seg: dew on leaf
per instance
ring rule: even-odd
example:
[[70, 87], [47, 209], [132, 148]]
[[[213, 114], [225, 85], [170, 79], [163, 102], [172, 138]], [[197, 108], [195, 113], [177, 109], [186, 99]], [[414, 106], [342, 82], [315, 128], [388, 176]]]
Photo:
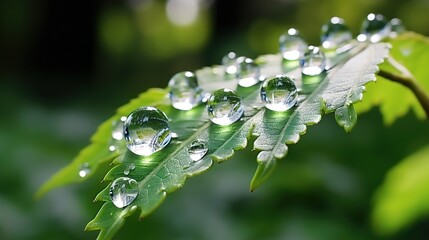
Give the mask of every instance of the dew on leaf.
[[348, 27], [345, 24], [343, 19], [338, 17], [334, 17], [330, 19], [328, 23], [327, 23], [322, 26], [321, 39], [321, 43], [323, 48], [328, 49], [335, 49], [342, 46], [343, 45], [352, 39], [352, 34]]
[[238, 80], [238, 84], [243, 87], [249, 87], [259, 83], [260, 73], [260, 68], [251, 58], [243, 57], [239, 57], [236, 64], [237, 68], [236, 77]]
[[277, 76], [269, 78], [261, 85], [261, 90], [260, 92], [261, 98], [267, 108], [274, 111], [285, 111], [291, 108], [296, 104], [298, 97], [298, 93], [297, 88], [292, 78], [285, 75], [277, 75]]
[[89, 163], [84, 163], [80, 166], [79, 171], [78, 173], [81, 178], [83, 178], [87, 176], [91, 171]]
[[280, 52], [283, 58], [283, 59], [290, 60], [296, 60], [300, 59], [304, 52], [307, 47], [307, 43], [304, 41], [299, 32], [299, 31], [294, 28], [290, 28], [287, 32], [280, 36], [279, 40], [279, 44]]
[[169, 96], [173, 107], [180, 110], [189, 110], [193, 108], [202, 102], [203, 95], [202, 90], [198, 85], [197, 78], [195, 74], [189, 71], [181, 72], [174, 75], [170, 80], [168, 84], [170, 89]]
[[396, 37], [397, 35], [402, 33], [406, 31], [406, 29], [403, 24], [401, 20], [397, 18], [394, 18], [389, 21], [390, 26], [391, 30], [390, 37]]
[[322, 50], [318, 47], [313, 46], [309, 46], [303, 57], [300, 61], [300, 65], [301, 69], [303, 75], [314, 76], [321, 74], [325, 69], [326, 65], [326, 59], [324, 54]]
[[[231, 75], [235, 76], [237, 69], [236, 63], [237, 57], [236, 53], [232, 52], [230, 52], [222, 58], [222, 65], [224, 69], [226, 75]], [[229, 78], [228, 76], [227, 78]]]
[[373, 42], [371, 43], [379, 42], [390, 35], [390, 25], [383, 15], [379, 14], [370, 13], [367, 17], [363, 22], [361, 28], [361, 33], [358, 37], [357, 39], [362, 42], [364, 41]]
[[154, 107], [142, 107], [132, 112], [128, 117], [124, 125], [124, 136], [127, 147], [130, 151], [138, 155], [148, 156], [162, 149], [170, 142], [171, 138], [170, 125], [167, 116], [160, 110]]
[[205, 156], [208, 151], [207, 141], [199, 139], [194, 141], [193, 141], [188, 148], [188, 153], [190, 158], [194, 161], [198, 161], [202, 159]]
[[119, 208], [123, 208], [127, 206], [133, 202], [138, 195], [139, 192], [138, 185], [137, 181], [131, 178], [125, 177], [121, 177], [116, 179], [115, 179], [112, 184], [111, 184], [109, 193], [111, 198], [114, 205]]
[[244, 109], [242, 105], [242, 100], [235, 91], [229, 89], [223, 88], [215, 91], [209, 99], [207, 103], [207, 109], [210, 120], [214, 123], [220, 125], [228, 125], [233, 123], [240, 119], [244, 112]]

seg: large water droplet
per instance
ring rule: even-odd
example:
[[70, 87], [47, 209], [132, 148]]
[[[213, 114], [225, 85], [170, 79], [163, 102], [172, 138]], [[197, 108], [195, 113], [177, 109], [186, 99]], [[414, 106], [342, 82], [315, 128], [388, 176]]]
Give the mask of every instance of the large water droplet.
[[402, 33], [406, 31], [406, 29], [403, 24], [401, 20], [397, 18], [393, 18], [392, 20], [391, 18], [389, 25], [390, 23], [391, 30], [390, 37], [396, 37], [397, 35]]
[[78, 175], [79, 173], [79, 176], [83, 178], [87, 176], [90, 172], [91, 171], [89, 163], [84, 163], [80, 166], [79, 170]]
[[352, 39], [352, 34], [349, 29], [345, 24], [343, 19], [338, 17], [332, 17], [329, 22], [324, 25], [323, 24], [321, 35], [321, 40], [323, 48], [328, 49], [334, 49], [340, 47]]
[[116, 207], [121, 208], [125, 207], [132, 203], [138, 195], [139, 193], [138, 185], [137, 181], [131, 178], [125, 177], [120, 177], [113, 181], [113, 183], [111, 184], [109, 193], [113, 203]]
[[142, 107], [132, 112], [128, 117], [124, 125], [124, 137], [129, 150], [136, 154], [144, 156], [148, 156], [155, 152], [160, 150], [166, 146], [171, 140], [171, 135], [169, 123], [167, 116], [163, 112], [156, 108], [152, 107]]
[[240, 119], [243, 114], [244, 110], [243, 105], [242, 107], [241, 99], [235, 91], [229, 89], [223, 88], [225, 89], [220, 89], [214, 92], [207, 102], [207, 109], [210, 120], [214, 123], [220, 125], [228, 125], [233, 123]]
[[269, 78], [262, 83], [260, 92], [261, 98], [267, 108], [274, 111], [285, 111], [293, 107], [297, 102], [298, 97], [298, 93], [297, 88], [292, 78], [285, 75], [277, 75], [277, 76]]
[[326, 59], [324, 54], [319, 47], [311, 46], [309, 46], [303, 57], [300, 61], [301, 70], [303, 75], [311, 76], [315, 76], [320, 74], [325, 70], [326, 64]]
[[245, 57], [239, 57], [237, 60], [237, 71], [236, 76], [238, 80], [238, 84], [243, 87], [249, 87], [254, 85], [258, 83], [259, 82], [260, 72], [260, 68], [252, 59]]
[[207, 142], [203, 140], [198, 139], [198, 140], [193, 141], [188, 148], [188, 153], [190, 157], [193, 161], [198, 161], [202, 159], [206, 154], [208, 151], [208, 149]]
[[307, 47], [307, 43], [304, 41], [300, 35], [299, 31], [294, 28], [290, 28], [287, 32], [280, 36], [279, 40], [279, 44], [280, 52], [283, 58], [283, 59], [290, 60], [299, 60], [302, 55]]
[[361, 30], [361, 34], [356, 38], [360, 41], [378, 42], [389, 36], [390, 32], [390, 25], [383, 15], [379, 14], [370, 13], [367, 17], [362, 24]]
[[181, 72], [174, 75], [170, 80], [168, 85], [170, 89], [170, 98], [172, 106], [177, 109], [182, 110], [189, 110], [201, 103], [203, 96], [201, 88], [198, 86], [198, 82], [195, 74], [189, 71]]
[[235, 76], [236, 72], [237, 72], [237, 68], [236, 64], [237, 56], [234, 52], [230, 52], [222, 58], [222, 63], [226, 75], [231, 75]]

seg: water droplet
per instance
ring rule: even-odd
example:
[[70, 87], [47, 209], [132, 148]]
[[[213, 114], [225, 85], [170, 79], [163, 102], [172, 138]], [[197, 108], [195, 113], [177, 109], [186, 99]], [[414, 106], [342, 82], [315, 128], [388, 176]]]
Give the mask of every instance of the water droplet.
[[129, 169], [132, 170], [134, 170], [136, 166], [134, 165], [136, 164], [132, 163], [129, 165]]
[[112, 138], [115, 140], [122, 140], [123, 138], [123, 126], [126, 119], [126, 118], [127, 117], [123, 116], [117, 121], [113, 121], [112, 124]]
[[305, 52], [303, 57], [300, 61], [300, 63], [302, 74], [309, 76], [315, 76], [320, 74], [325, 70], [326, 64], [326, 59], [324, 54], [322, 50], [318, 47], [313, 46], [309, 46], [307, 51]]
[[287, 32], [280, 36], [279, 41], [280, 52], [283, 58], [287, 60], [299, 60], [302, 55], [307, 47], [307, 43], [304, 41], [300, 35], [299, 31], [294, 28], [290, 28]]
[[109, 151], [113, 152], [117, 150], [116, 149], [115, 145], [110, 145], [109, 147]]
[[80, 173], [78, 173], [80, 177], [84, 178], [85, 177], [89, 174], [91, 170], [89, 164], [90, 163], [83, 163], [80, 167], [79, 172]]
[[340, 47], [352, 39], [352, 34], [349, 29], [345, 24], [343, 19], [338, 17], [332, 17], [329, 22], [322, 26], [321, 40], [323, 48], [328, 49], [334, 49]]
[[171, 132], [171, 137], [174, 138], [178, 138], [178, 134], [175, 132]]
[[171, 140], [171, 135], [169, 123], [167, 116], [163, 112], [156, 108], [152, 107], [142, 107], [132, 112], [128, 117], [124, 125], [124, 136], [126, 143], [128, 149], [137, 155], [148, 156], [155, 152], [160, 150], [166, 146]]
[[230, 52], [222, 58], [222, 64], [224, 68], [225, 74], [230, 75], [235, 75], [237, 71], [236, 60], [237, 60], [237, 56], [234, 52]]
[[214, 123], [220, 125], [228, 125], [233, 123], [240, 119], [244, 112], [244, 109], [242, 105], [241, 99], [235, 91], [229, 89], [223, 88], [215, 91], [209, 99], [207, 105], [207, 109], [210, 120]]
[[261, 89], [260, 94], [261, 94], [261, 98], [267, 108], [274, 111], [285, 111], [291, 108], [296, 104], [298, 97], [298, 93], [297, 88], [292, 78], [285, 75], [277, 75], [277, 76], [269, 78], [261, 85]]
[[193, 141], [189, 147], [188, 148], [188, 153], [190, 157], [193, 161], [198, 161], [202, 159], [206, 154], [208, 151], [207, 142], [203, 140], [198, 139], [198, 140]]
[[390, 37], [394, 38], [395, 37], [399, 34], [400, 34], [406, 31], [406, 30], [401, 20], [397, 18], [393, 18], [392, 20], [391, 18], [389, 25], [390, 23], [391, 30]]
[[249, 87], [254, 85], [258, 83], [259, 82], [260, 72], [260, 68], [251, 58], [243, 57], [239, 57], [237, 60], [237, 71], [236, 76], [238, 80], [238, 84], [243, 87]]
[[130, 169], [128, 168], [126, 168], [123, 173], [125, 174], [123, 175], [128, 175], [130, 173]]
[[389, 36], [390, 32], [390, 25], [383, 15], [379, 14], [370, 13], [367, 17], [362, 24], [361, 30], [361, 34], [358, 36], [358, 40], [361, 41], [378, 42]]
[[110, 187], [110, 196], [114, 205], [119, 208], [122, 208], [127, 206], [133, 202], [138, 195], [139, 192], [138, 185], [137, 181], [131, 178], [125, 177], [120, 177], [113, 181], [113, 182]]
[[174, 75], [170, 80], [168, 85], [170, 88], [170, 92], [169, 94], [172, 106], [177, 109], [182, 110], [189, 110], [201, 103], [203, 96], [202, 91], [198, 84], [197, 78], [195, 74], [189, 71], [181, 72]]

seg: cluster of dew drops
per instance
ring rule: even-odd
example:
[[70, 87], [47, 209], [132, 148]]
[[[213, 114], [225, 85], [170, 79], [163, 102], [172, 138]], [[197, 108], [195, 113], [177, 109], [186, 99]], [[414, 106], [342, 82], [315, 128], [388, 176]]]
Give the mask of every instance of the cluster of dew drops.
[[[108, 149], [115, 152], [124, 139], [128, 149], [135, 154], [143, 156], [149, 156], [167, 146], [172, 139], [178, 136], [170, 130], [169, 119], [163, 111], [151, 106], [144, 106], [133, 111], [127, 116], [122, 116], [112, 127], [112, 143]], [[223, 126], [232, 124], [240, 119], [244, 113], [244, 109], [241, 98], [234, 90], [224, 88], [217, 90], [210, 94], [205, 92], [199, 87], [196, 74], [188, 71], [175, 74], [170, 80], [168, 84], [170, 91], [169, 95], [172, 106], [179, 110], [188, 111], [205, 102], [209, 120], [215, 124]], [[288, 29], [279, 39], [279, 48], [283, 61], [298, 61], [303, 76], [317, 76], [327, 71], [325, 53], [340, 48], [352, 41], [352, 34], [342, 18], [333, 17], [321, 29], [321, 47], [309, 46], [303, 39], [297, 29], [293, 28]], [[236, 79], [241, 87], [250, 87], [262, 82], [260, 86], [260, 99], [267, 109], [282, 112], [287, 111], [295, 106], [298, 100], [298, 89], [293, 78], [284, 74], [273, 76], [263, 77], [260, 73], [260, 67], [253, 59], [242, 56], [238, 57], [233, 51], [223, 57], [222, 62], [225, 79]], [[405, 30], [399, 19], [386, 20], [383, 15], [370, 13], [362, 24], [361, 34], [357, 35], [357, 40], [363, 42], [378, 42], [387, 37], [391, 37]], [[131, 204], [139, 194], [139, 187], [137, 181], [129, 177], [120, 177], [113, 181], [110, 187], [110, 194], [113, 204], [119, 208], [123, 208]], [[199, 139], [191, 143], [188, 148], [189, 159], [194, 162], [200, 161], [208, 152], [207, 141]], [[90, 170], [89, 163], [84, 163], [78, 174], [82, 177], [88, 176]], [[123, 172], [125, 176], [135, 169], [135, 165], [130, 163]]]

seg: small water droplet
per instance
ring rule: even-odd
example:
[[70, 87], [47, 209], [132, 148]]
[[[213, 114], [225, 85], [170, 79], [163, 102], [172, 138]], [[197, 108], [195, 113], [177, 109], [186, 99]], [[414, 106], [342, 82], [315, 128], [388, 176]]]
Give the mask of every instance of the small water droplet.
[[114, 140], [118, 140], [118, 141], [123, 139], [123, 127], [125, 120], [126, 122], [126, 118], [125, 116], [121, 116], [119, 120], [115, 121], [112, 122], [112, 137]]
[[171, 138], [178, 138], [178, 134], [175, 132], [171, 132]]
[[215, 91], [209, 99], [207, 105], [207, 109], [210, 120], [214, 123], [220, 125], [228, 125], [233, 123], [240, 119], [244, 112], [244, 108], [243, 108], [241, 99], [235, 91], [229, 89], [223, 88]]
[[243, 87], [249, 87], [254, 85], [258, 83], [259, 82], [260, 72], [260, 68], [251, 58], [243, 57], [239, 57], [237, 60], [237, 70], [236, 77], [238, 80], [238, 84]]
[[91, 171], [89, 163], [84, 163], [80, 166], [79, 173], [78, 172], [79, 176], [83, 178], [87, 176], [90, 172]]
[[370, 13], [367, 17], [362, 24], [361, 30], [361, 34], [358, 37], [358, 41], [365, 41], [374, 42], [372, 43], [378, 42], [389, 36], [390, 32], [390, 25], [383, 15], [379, 14]]
[[390, 37], [394, 38], [395, 37], [399, 34], [400, 34], [406, 31], [406, 30], [401, 20], [397, 18], [392, 18], [389, 23], [391, 28], [391, 30]]
[[170, 89], [169, 96], [173, 107], [180, 110], [189, 110], [201, 103], [203, 96], [202, 91], [198, 84], [197, 78], [195, 74], [189, 71], [181, 72], [174, 75], [170, 80], [168, 84]]
[[307, 47], [307, 43], [303, 40], [299, 32], [299, 31], [294, 28], [290, 28], [287, 32], [280, 36], [279, 40], [279, 44], [280, 52], [283, 58], [283, 59], [290, 60], [299, 60], [302, 55]]
[[128, 168], [126, 168], [123, 173], [125, 174], [123, 175], [128, 175], [130, 173], [130, 169]]
[[322, 26], [321, 40], [323, 48], [328, 49], [334, 49], [340, 47], [352, 39], [352, 34], [348, 27], [345, 24], [343, 19], [338, 17], [332, 17], [329, 22]]
[[130, 113], [124, 125], [124, 136], [126, 143], [128, 149], [137, 155], [148, 156], [162, 149], [170, 142], [171, 138], [170, 126], [169, 123], [168, 118], [163, 112], [156, 108], [152, 107], [142, 107]]
[[139, 193], [138, 185], [137, 181], [131, 178], [125, 177], [121, 177], [116, 179], [115, 179], [112, 184], [111, 184], [109, 193], [111, 198], [114, 205], [119, 208], [123, 208], [127, 206], [133, 202], [138, 195]]
[[267, 108], [274, 111], [286, 111], [291, 108], [296, 104], [298, 97], [298, 93], [296, 85], [293, 80], [293, 79], [285, 75], [277, 75], [277, 76], [269, 78], [261, 85], [261, 89], [260, 94], [261, 94], [261, 98]]
[[206, 154], [208, 151], [208, 149], [207, 142], [203, 140], [198, 139], [198, 140], [193, 141], [188, 148], [188, 153], [190, 157], [193, 161], [198, 161], [202, 159]]
[[129, 165], [129, 169], [132, 170], [134, 170], [136, 166], [134, 165], [136, 164], [132, 163]]
[[226, 75], [235, 75], [237, 71], [237, 68], [236, 63], [237, 57], [236, 53], [232, 52], [230, 52], [222, 58], [222, 63]]
[[114, 145], [110, 145], [109, 147], [109, 151], [113, 152], [116, 151], [116, 147]]
[[300, 61], [300, 65], [302, 74], [304, 75], [311, 76], [315, 76], [320, 74], [325, 70], [326, 64], [326, 59], [324, 54], [320, 48], [318, 47], [313, 46], [309, 46], [303, 57]]

